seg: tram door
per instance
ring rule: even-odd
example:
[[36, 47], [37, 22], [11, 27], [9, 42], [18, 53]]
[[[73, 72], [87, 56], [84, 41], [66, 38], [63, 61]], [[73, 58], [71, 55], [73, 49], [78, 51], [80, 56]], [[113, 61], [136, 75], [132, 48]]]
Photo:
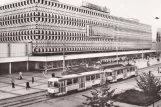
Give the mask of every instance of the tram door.
[[123, 69], [123, 78], [127, 78], [127, 69], [125, 69], [127, 68]]
[[135, 75], [136, 77], [138, 74], [138, 72], [137, 67], [134, 67]]
[[113, 81], [117, 81], [117, 71], [113, 71], [112, 74], [113, 77]]
[[62, 81], [60, 81], [60, 87], [59, 92], [62, 94], [66, 94], [66, 81], [64, 80]]
[[85, 89], [85, 77], [80, 77], [79, 80], [79, 89]]

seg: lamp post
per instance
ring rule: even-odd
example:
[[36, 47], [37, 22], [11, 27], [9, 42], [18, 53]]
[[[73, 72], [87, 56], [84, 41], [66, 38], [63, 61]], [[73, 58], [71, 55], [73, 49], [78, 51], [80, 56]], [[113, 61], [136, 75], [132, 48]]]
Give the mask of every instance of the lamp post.
[[[160, 43], [157, 43], [158, 47], [157, 45], [157, 50], [158, 52], [157, 53], [159, 58], [160, 54], [159, 56], [160, 52]], [[156, 20], [159, 20], [159, 17], [155, 17]], [[161, 38], [159, 37], [158, 37], [159, 39]], [[158, 42], [160, 42], [159, 40]], [[157, 33], [156, 32], [156, 34], [157, 34]]]
[[116, 49], [117, 61], [117, 65], [118, 63], [118, 37], [116, 37]]
[[116, 55], [117, 65], [118, 63], [118, 32], [117, 31], [118, 29], [116, 27], [116, 37], [115, 35], [116, 42], [115, 47], [116, 45]]
[[63, 37], [63, 72], [65, 72], [65, 37]]

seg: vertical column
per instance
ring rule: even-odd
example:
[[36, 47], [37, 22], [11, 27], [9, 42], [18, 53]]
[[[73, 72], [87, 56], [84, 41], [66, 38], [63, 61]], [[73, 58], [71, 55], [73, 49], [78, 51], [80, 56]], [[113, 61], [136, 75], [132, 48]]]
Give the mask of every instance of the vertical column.
[[9, 74], [13, 73], [11, 71], [11, 62], [9, 62]]
[[28, 72], [29, 70], [29, 61], [26, 62], [26, 68]]
[[144, 58], [144, 54], [142, 52], [142, 60]]
[[9, 46], [11, 46], [9, 42], [8, 44], [8, 57], [12, 56], [11, 55], [11, 47]]
[[48, 65], [47, 64], [47, 60], [45, 63], [45, 73], [47, 73]]

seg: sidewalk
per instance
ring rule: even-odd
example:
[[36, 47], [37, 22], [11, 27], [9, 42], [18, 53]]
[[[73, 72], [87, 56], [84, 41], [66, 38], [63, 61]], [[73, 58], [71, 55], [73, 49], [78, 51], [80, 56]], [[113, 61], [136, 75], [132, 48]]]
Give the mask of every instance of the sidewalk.
[[[18, 72], [17, 74], [5, 75], [1, 75], [0, 78], [0, 100], [3, 99], [19, 96], [33, 93], [42, 91], [46, 91], [47, 89], [47, 81], [50, 77], [51, 79], [51, 72], [48, 72], [47, 75], [43, 76], [42, 73], [26, 72], [24, 73], [23, 71], [23, 78], [22, 80], [18, 80]], [[30, 89], [26, 90], [26, 82], [29, 82], [30, 84], [31, 89], [30, 87]], [[15, 88], [12, 88], [11, 81], [13, 78], [15, 82]], [[56, 71], [55, 73], [56, 75], [60, 75], [61, 72], [60, 71]], [[34, 82], [34, 83], [31, 82], [32, 78], [33, 75], [35, 81]]]

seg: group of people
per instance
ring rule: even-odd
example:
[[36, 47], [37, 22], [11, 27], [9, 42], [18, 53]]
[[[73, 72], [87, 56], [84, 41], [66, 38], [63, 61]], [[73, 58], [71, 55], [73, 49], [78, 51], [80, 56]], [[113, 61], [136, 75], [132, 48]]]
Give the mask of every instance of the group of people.
[[[19, 72], [18, 80], [22, 80], [23, 78], [22, 72]], [[12, 88], [15, 88], [15, 83], [14, 79], [11, 80]], [[29, 89], [30, 87], [29, 82], [26, 82], [26, 89]], [[32, 80], [31, 80], [33, 84], [34, 82], [34, 77], [32, 75]]]
[[[18, 80], [22, 80], [23, 78], [22, 72], [19, 72], [18, 79]], [[11, 80], [12, 88], [15, 88], [15, 83], [14, 79]], [[42, 72], [42, 74], [44, 77], [47, 73], [47, 68], [46, 70]], [[26, 82], [26, 89], [30, 88], [29, 82]], [[32, 75], [32, 80], [31, 80], [33, 84], [34, 82], [34, 77]]]

